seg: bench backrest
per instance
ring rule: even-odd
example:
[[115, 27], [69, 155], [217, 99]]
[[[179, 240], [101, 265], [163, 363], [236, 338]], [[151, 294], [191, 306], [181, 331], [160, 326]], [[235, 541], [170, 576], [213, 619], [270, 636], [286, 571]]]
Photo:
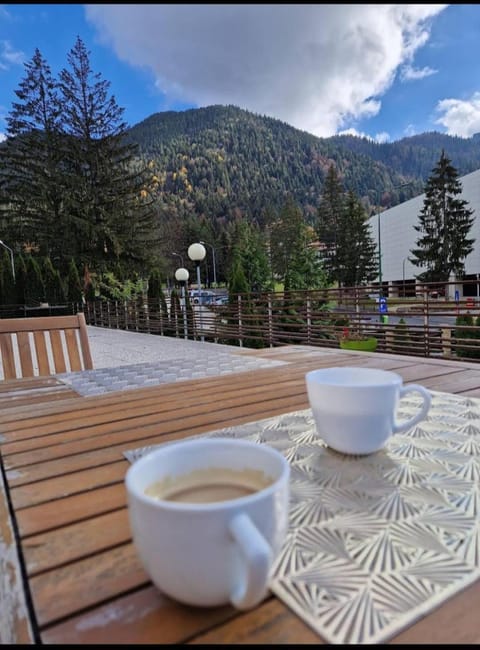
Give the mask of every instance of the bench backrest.
[[13, 379], [21, 377], [30, 377], [89, 369], [93, 368], [84, 313], [79, 313], [75, 315], [6, 319], [0, 319], [0, 349], [3, 371], [3, 379]]

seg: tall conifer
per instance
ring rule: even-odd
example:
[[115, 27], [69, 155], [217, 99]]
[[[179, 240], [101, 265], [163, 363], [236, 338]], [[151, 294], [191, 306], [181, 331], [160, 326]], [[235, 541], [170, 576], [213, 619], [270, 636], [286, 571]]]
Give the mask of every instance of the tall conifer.
[[113, 95], [109, 95], [110, 82], [101, 79], [101, 75], [92, 71], [88, 53], [82, 39], [78, 38], [67, 57], [70, 69], [63, 69], [60, 74], [60, 87], [70, 148], [67, 163], [69, 178], [68, 211], [70, 216], [73, 239], [76, 243], [75, 258], [98, 268], [109, 268], [112, 262], [119, 259], [141, 267], [148, 260], [156, 233], [151, 194], [152, 172], [142, 160], [136, 157], [137, 147], [128, 143], [126, 137], [127, 125], [122, 118], [124, 109], [119, 107]]
[[318, 211], [317, 233], [322, 250], [324, 265], [330, 280], [339, 282], [342, 274], [341, 267], [341, 250], [339, 250], [340, 239], [345, 225], [345, 192], [337, 171], [332, 164], [328, 170]]
[[426, 184], [424, 204], [419, 216], [419, 225], [413, 227], [420, 235], [416, 242], [417, 248], [411, 250], [412, 255], [411, 262], [418, 267], [426, 267], [425, 271], [417, 275], [420, 280], [430, 282], [448, 281], [452, 272], [458, 278], [464, 274], [464, 260], [473, 250], [474, 239], [467, 237], [474, 222], [473, 211], [467, 207], [468, 201], [457, 198], [462, 190], [457, 171], [443, 149], [440, 158]]
[[0, 194], [3, 236], [13, 242], [17, 242], [17, 249], [26, 241], [36, 242], [43, 254], [57, 254], [62, 247], [62, 220], [64, 216], [64, 200], [62, 113], [57, 87], [49, 66], [37, 48], [32, 59], [25, 64], [25, 75], [15, 93], [18, 98], [7, 117], [7, 141], [0, 151]]

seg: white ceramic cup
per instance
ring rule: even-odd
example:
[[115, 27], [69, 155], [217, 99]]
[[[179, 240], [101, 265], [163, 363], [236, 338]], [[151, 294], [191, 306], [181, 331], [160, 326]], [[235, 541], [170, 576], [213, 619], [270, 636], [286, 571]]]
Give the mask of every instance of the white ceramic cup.
[[[135, 545], [146, 571], [156, 586], [165, 594], [183, 603], [200, 606], [214, 606], [231, 603], [239, 609], [248, 609], [262, 600], [266, 594], [273, 560], [283, 545], [288, 525], [290, 467], [288, 462], [281, 453], [269, 446], [248, 441], [223, 438], [213, 438], [182, 441], [165, 445], [138, 460], [128, 469], [125, 480], [128, 498], [130, 524]], [[182, 503], [154, 498], [145, 494], [145, 488], [167, 477], [176, 477], [203, 470], [215, 472], [216, 468], [260, 471], [273, 480], [271, 484], [251, 494], [239, 498], [208, 503]]]
[[[426, 417], [431, 404], [431, 395], [424, 387], [416, 384], [404, 386], [400, 375], [390, 371], [366, 368], [346, 367], [334, 367], [309, 371], [305, 377], [309, 401], [318, 434], [333, 450], [349, 454], [370, 454], [384, 447], [391, 435], [405, 431]], [[404, 395], [414, 392], [419, 393], [424, 400], [418, 412], [411, 418], [398, 422], [395, 417], [399, 401]]]

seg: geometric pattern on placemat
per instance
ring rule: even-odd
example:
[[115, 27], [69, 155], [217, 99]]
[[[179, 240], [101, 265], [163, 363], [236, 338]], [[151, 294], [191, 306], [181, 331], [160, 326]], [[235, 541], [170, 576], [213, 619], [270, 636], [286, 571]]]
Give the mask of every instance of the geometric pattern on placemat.
[[[480, 577], [480, 399], [433, 392], [432, 406], [426, 419], [407, 432], [393, 436], [383, 450], [367, 456], [349, 456], [333, 451], [317, 436], [310, 409], [211, 432], [197, 437], [239, 437], [270, 445], [281, 451], [291, 464], [290, 526], [285, 543], [273, 566], [270, 589], [329, 643], [359, 644], [383, 643]], [[403, 398], [398, 413], [398, 419], [411, 416], [422, 402], [416, 395]], [[159, 445], [124, 452], [125, 457], [132, 462]]]

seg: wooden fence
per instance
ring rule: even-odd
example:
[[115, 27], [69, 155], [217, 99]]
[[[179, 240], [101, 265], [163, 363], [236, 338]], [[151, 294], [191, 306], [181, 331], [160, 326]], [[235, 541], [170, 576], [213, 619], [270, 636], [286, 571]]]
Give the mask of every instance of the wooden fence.
[[193, 305], [187, 309], [182, 305], [179, 311], [162, 311], [161, 304], [133, 301], [116, 302], [98, 301], [87, 303], [84, 307], [87, 323], [93, 325], [184, 338], [257, 348], [279, 346], [289, 344], [305, 344], [338, 349], [342, 336], [348, 332], [348, 338], [371, 337], [377, 340], [377, 351], [426, 357], [464, 358], [470, 361], [480, 360], [480, 307], [478, 299], [449, 300], [439, 294], [436, 288], [424, 287], [420, 295], [410, 298], [392, 296], [375, 300], [367, 296], [373, 289], [366, 287], [357, 287], [340, 290], [301, 291], [260, 294], [239, 294], [231, 296], [227, 305]]

